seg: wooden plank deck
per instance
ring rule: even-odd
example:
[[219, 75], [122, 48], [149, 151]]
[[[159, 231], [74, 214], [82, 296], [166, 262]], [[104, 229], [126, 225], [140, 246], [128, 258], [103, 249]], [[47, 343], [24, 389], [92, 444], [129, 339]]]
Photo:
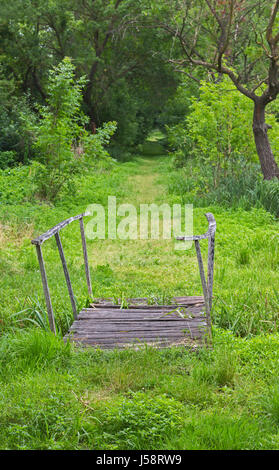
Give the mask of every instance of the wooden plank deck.
[[147, 298], [127, 299], [128, 308], [121, 308], [120, 298], [118, 304], [113, 303], [113, 299], [99, 299], [88, 308], [82, 310], [74, 322], [65, 338], [79, 345], [95, 347], [103, 349], [128, 348], [138, 348], [146, 344], [159, 348], [183, 345], [194, 348], [204, 343], [207, 327], [204, 298], [198, 295], [197, 297], [173, 297], [171, 305], [148, 305]]

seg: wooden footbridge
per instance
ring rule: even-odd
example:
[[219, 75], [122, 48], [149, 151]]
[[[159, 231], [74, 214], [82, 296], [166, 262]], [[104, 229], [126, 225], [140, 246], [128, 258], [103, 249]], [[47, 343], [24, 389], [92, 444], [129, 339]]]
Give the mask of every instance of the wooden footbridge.
[[[65, 220], [31, 242], [36, 247], [42, 280], [50, 327], [54, 334], [56, 334], [55, 322], [42, 250], [42, 244], [51, 237], [55, 237], [64, 272], [73, 312], [73, 324], [64, 339], [80, 345], [85, 345], [107, 349], [132, 347], [137, 348], [145, 344], [157, 347], [168, 347], [181, 345], [196, 347], [211, 339], [211, 323], [210, 314], [212, 306], [214, 251], [216, 224], [213, 214], [209, 213], [205, 214], [209, 224], [207, 232], [202, 235], [187, 237], [177, 237], [177, 240], [194, 241], [203, 291], [203, 296], [187, 297], [174, 297], [169, 305], [149, 305], [146, 298], [127, 299], [124, 305], [120, 298], [117, 304], [111, 299], [93, 299], [91, 281], [83, 219], [90, 214], [85, 213]], [[79, 221], [85, 266], [85, 272], [89, 297], [92, 298], [92, 303], [89, 308], [85, 308], [78, 312], [68, 269], [59, 232], [73, 221]], [[206, 279], [200, 247], [200, 240], [208, 240], [207, 277]]]

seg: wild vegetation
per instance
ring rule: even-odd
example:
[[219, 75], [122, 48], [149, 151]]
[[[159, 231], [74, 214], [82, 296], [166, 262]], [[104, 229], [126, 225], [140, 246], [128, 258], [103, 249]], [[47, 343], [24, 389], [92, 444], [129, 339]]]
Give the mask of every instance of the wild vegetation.
[[[279, 337], [278, 333], [279, 283], [279, 247], [278, 230], [279, 184], [276, 171], [279, 161], [277, 77], [278, 59], [278, 1], [234, 0], [164, 1], [94, 0], [3, 1], [0, 23], [0, 273], [0, 449], [163, 449], [279, 449]], [[118, 203], [194, 204], [194, 233], [203, 233], [208, 225], [203, 213], [212, 212], [217, 222], [213, 312], [213, 347], [192, 352], [182, 347], [159, 350], [147, 347], [140, 350], [110, 351], [78, 348], [62, 340], [72, 321], [71, 307], [55, 241], [49, 239], [43, 247], [58, 335], [50, 333], [36, 254], [31, 239], [68, 217], [81, 213], [93, 202], [106, 206], [109, 195], [115, 195]], [[87, 240], [94, 296], [119, 298], [146, 297], [152, 302], [168, 302], [173, 295], [202, 295], [194, 247], [185, 251], [175, 250], [174, 240], [96, 240]], [[63, 231], [63, 245], [79, 309], [88, 304], [79, 226], [72, 224]], [[265, 163], [272, 157], [275, 161], [264, 171], [253, 125], [254, 106], [261, 102], [265, 109], [263, 138], [268, 138]], [[202, 253], [206, 254], [206, 243], [201, 243]]]

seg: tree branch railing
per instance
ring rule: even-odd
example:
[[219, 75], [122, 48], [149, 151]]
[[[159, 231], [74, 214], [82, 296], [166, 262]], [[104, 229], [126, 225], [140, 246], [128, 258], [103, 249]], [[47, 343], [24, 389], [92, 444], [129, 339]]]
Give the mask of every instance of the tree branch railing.
[[92, 289], [88, 258], [87, 248], [85, 235], [83, 218], [90, 215], [90, 213], [84, 213], [65, 220], [61, 222], [43, 234], [30, 242], [36, 246], [42, 281], [50, 328], [53, 333], [56, 334], [56, 329], [54, 316], [46, 272], [42, 251], [42, 244], [53, 236], [55, 237], [57, 246], [62, 264], [66, 282], [71, 303], [74, 319], [77, 319], [78, 312], [68, 269], [66, 261], [60, 236], [60, 231], [74, 221], [79, 220], [85, 268], [88, 292], [89, 296], [92, 297]]
[[[216, 226], [216, 222], [214, 217], [212, 213], [206, 213], [205, 215], [208, 221], [208, 229], [206, 233], [201, 235], [187, 236], [177, 237], [176, 240], [189, 241], [194, 241], [195, 245], [201, 280], [204, 297], [206, 316], [207, 321], [208, 333], [211, 340], [212, 335], [211, 328], [211, 311], [212, 307], [213, 287], [214, 259], [215, 238]], [[200, 246], [200, 240], [204, 239], [208, 239], [208, 249], [207, 272], [207, 280], [206, 280]]]

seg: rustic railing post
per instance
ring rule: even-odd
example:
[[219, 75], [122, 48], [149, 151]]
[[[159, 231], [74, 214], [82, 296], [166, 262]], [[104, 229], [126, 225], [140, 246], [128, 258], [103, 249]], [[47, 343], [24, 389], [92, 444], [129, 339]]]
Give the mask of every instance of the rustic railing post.
[[88, 256], [86, 242], [84, 226], [83, 217], [80, 220], [80, 227], [82, 243], [84, 259], [85, 267], [86, 280], [87, 280], [88, 293], [90, 297], [93, 297], [92, 287], [91, 280], [89, 265], [88, 260]]
[[47, 309], [50, 328], [52, 332], [56, 335], [56, 331], [55, 322], [54, 318], [52, 305], [50, 297], [49, 289], [48, 285], [46, 272], [42, 253], [41, 247], [38, 243], [36, 246], [37, 255], [39, 263], [42, 280], [44, 294], [46, 302]]
[[214, 263], [214, 253], [215, 237], [214, 235], [209, 237], [208, 242], [208, 264], [207, 281], [209, 297], [209, 304], [210, 310], [212, 307], [213, 287], [213, 283]]
[[59, 232], [55, 233], [55, 237], [59, 253], [63, 268], [67, 286], [69, 294], [73, 312], [74, 319], [77, 319], [77, 311], [76, 304], [72, 287], [71, 283], [68, 269], [63, 249]]
[[202, 286], [204, 297], [206, 316], [209, 339], [211, 339], [212, 335], [211, 328], [210, 305], [209, 296], [208, 284], [207, 286], [204, 270], [201, 252], [199, 241], [200, 240], [195, 240], [195, 245], [197, 257], [199, 268], [200, 275]]
[[87, 251], [84, 230], [83, 217], [89, 215], [89, 213], [85, 213], [66, 219], [50, 229], [46, 232], [30, 242], [36, 246], [37, 253], [43, 285], [44, 294], [46, 302], [49, 321], [51, 331], [53, 331], [56, 335], [56, 330], [54, 316], [50, 296], [46, 273], [42, 253], [41, 245], [47, 240], [53, 236], [55, 236], [58, 249], [63, 268], [69, 294], [73, 311], [74, 319], [77, 319], [77, 308], [66, 261], [59, 233], [60, 231], [74, 221], [79, 220], [80, 224], [83, 250], [87, 282], [89, 294], [92, 296], [92, 292], [90, 275], [88, 261]]
[[[214, 217], [212, 213], [206, 213], [205, 215], [208, 221], [209, 225], [208, 229], [206, 233], [202, 235], [187, 236], [177, 237], [176, 240], [181, 240], [194, 241], [195, 245], [199, 268], [203, 291], [204, 297], [208, 331], [209, 337], [211, 341], [212, 336], [211, 325], [211, 316], [213, 289], [214, 256], [215, 238], [216, 226], [216, 222]], [[199, 241], [204, 239], [208, 239], [208, 252], [207, 275], [207, 281], [206, 281], [203, 264]]]
[[215, 219], [213, 215], [214, 214], [208, 213], [207, 212], [206, 216], [209, 223], [208, 238], [208, 255], [207, 278], [207, 283], [209, 298], [209, 303], [210, 311], [212, 307], [213, 287], [214, 264], [215, 239], [216, 225], [216, 223]]

